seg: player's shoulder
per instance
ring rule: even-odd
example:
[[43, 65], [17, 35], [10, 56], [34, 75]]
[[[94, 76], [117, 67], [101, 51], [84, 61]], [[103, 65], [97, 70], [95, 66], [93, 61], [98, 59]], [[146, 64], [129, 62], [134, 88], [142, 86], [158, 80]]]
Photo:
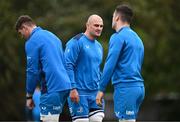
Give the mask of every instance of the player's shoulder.
[[122, 34], [117, 32], [113, 34], [112, 34], [110, 38], [110, 42], [108, 43], [113, 44], [123, 43], [125, 40], [125, 36]]
[[111, 35], [110, 40], [117, 40], [121, 35], [117, 32], [115, 32], [115, 33]]
[[77, 41], [81, 39], [81, 37], [85, 34], [82, 33], [80, 33], [76, 35], [71, 39], [73, 39]]
[[81, 34], [78, 34], [73, 37], [67, 42], [66, 46], [75, 46], [80, 45], [81, 41], [80, 42], [82, 35], [83, 37], [83, 33], [79, 33]]
[[97, 40], [95, 40], [95, 42], [98, 46], [102, 47], [101, 43]]

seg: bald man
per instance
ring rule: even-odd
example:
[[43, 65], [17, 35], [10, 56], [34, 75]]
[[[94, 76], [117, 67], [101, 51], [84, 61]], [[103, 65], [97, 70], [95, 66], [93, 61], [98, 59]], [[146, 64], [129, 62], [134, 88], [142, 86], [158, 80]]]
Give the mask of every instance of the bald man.
[[103, 50], [101, 44], [95, 39], [100, 36], [103, 28], [103, 21], [101, 17], [97, 15], [91, 15], [88, 19], [86, 25], [86, 31], [75, 36], [71, 39], [70, 39], [66, 45], [65, 56], [66, 62], [66, 66], [68, 74], [69, 75], [72, 87], [68, 101], [69, 107], [71, 113], [72, 119], [73, 122], [101, 122], [104, 117], [104, 102], [102, 106], [100, 106], [96, 105], [96, 95], [98, 90], [98, 86], [101, 76], [100, 66], [102, 62], [103, 54]]

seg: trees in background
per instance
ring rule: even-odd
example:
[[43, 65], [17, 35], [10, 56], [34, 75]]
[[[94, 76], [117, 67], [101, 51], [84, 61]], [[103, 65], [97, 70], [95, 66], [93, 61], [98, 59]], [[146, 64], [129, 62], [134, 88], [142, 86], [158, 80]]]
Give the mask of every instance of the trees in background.
[[[18, 36], [14, 29], [14, 25], [17, 18], [22, 14], [28, 14], [35, 20], [37, 24], [53, 32], [62, 40], [64, 45], [71, 37], [85, 30], [85, 23], [89, 15], [96, 13], [100, 15], [104, 20], [104, 29], [102, 35], [99, 40], [100, 40], [104, 48], [104, 58], [106, 57], [108, 49], [108, 40], [113, 31], [111, 28], [111, 24], [112, 14], [115, 8], [118, 4], [125, 3], [129, 4], [133, 8], [135, 13], [132, 28], [141, 36], [145, 46], [145, 61], [143, 67], [143, 75], [145, 80], [146, 90], [146, 96], [147, 98], [159, 92], [167, 93], [172, 91], [179, 92], [180, 83], [179, 79], [180, 67], [179, 69], [180, 61], [179, 55], [180, 53], [180, 49], [179, 47], [180, 43], [179, 39], [180, 27], [180, 14], [177, 13], [180, 11], [180, 0], [165, 0], [161, 1], [155, 0], [147, 1], [149, 0], [123, 0], [123, 2], [118, 0], [78, 0], [74, 1], [70, 0], [9, 0], [0, 0], [0, 26], [1, 30], [0, 35], [0, 95], [1, 99], [0, 104], [1, 111], [0, 112], [0, 120], [22, 120], [24, 115], [23, 116], [25, 101], [25, 62], [24, 45], [25, 41]], [[111, 87], [109, 87], [108, 91], [112, 91]]]

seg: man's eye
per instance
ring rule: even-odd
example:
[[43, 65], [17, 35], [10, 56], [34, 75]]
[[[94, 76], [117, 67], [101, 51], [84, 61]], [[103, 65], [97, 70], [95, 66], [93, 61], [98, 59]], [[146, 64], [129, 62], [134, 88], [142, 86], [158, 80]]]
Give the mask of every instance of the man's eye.
[[97, 27], [101, 27], [102, 29], [103, 25], [96, 24], [93, 26]]

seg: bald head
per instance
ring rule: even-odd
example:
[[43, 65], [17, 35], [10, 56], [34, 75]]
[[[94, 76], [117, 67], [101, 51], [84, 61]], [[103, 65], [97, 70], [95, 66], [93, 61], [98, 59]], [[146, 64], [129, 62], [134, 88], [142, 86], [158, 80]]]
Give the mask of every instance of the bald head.
[[98, 15], [94, 14], [90, 16], [89, 17], [86, 24], [86, 28], [85, 35], [89, 37], [90, 39], [94, 40], [95, 38], [100, 36], [103, 28], [103, 21], [101, 17]]
[[98, 15], [94, 14], [90, 16], [89, 17], [87, 21], [87, 24], [91, 24], [97, 21], [99, 21], [103, 22], [102, 18]]

